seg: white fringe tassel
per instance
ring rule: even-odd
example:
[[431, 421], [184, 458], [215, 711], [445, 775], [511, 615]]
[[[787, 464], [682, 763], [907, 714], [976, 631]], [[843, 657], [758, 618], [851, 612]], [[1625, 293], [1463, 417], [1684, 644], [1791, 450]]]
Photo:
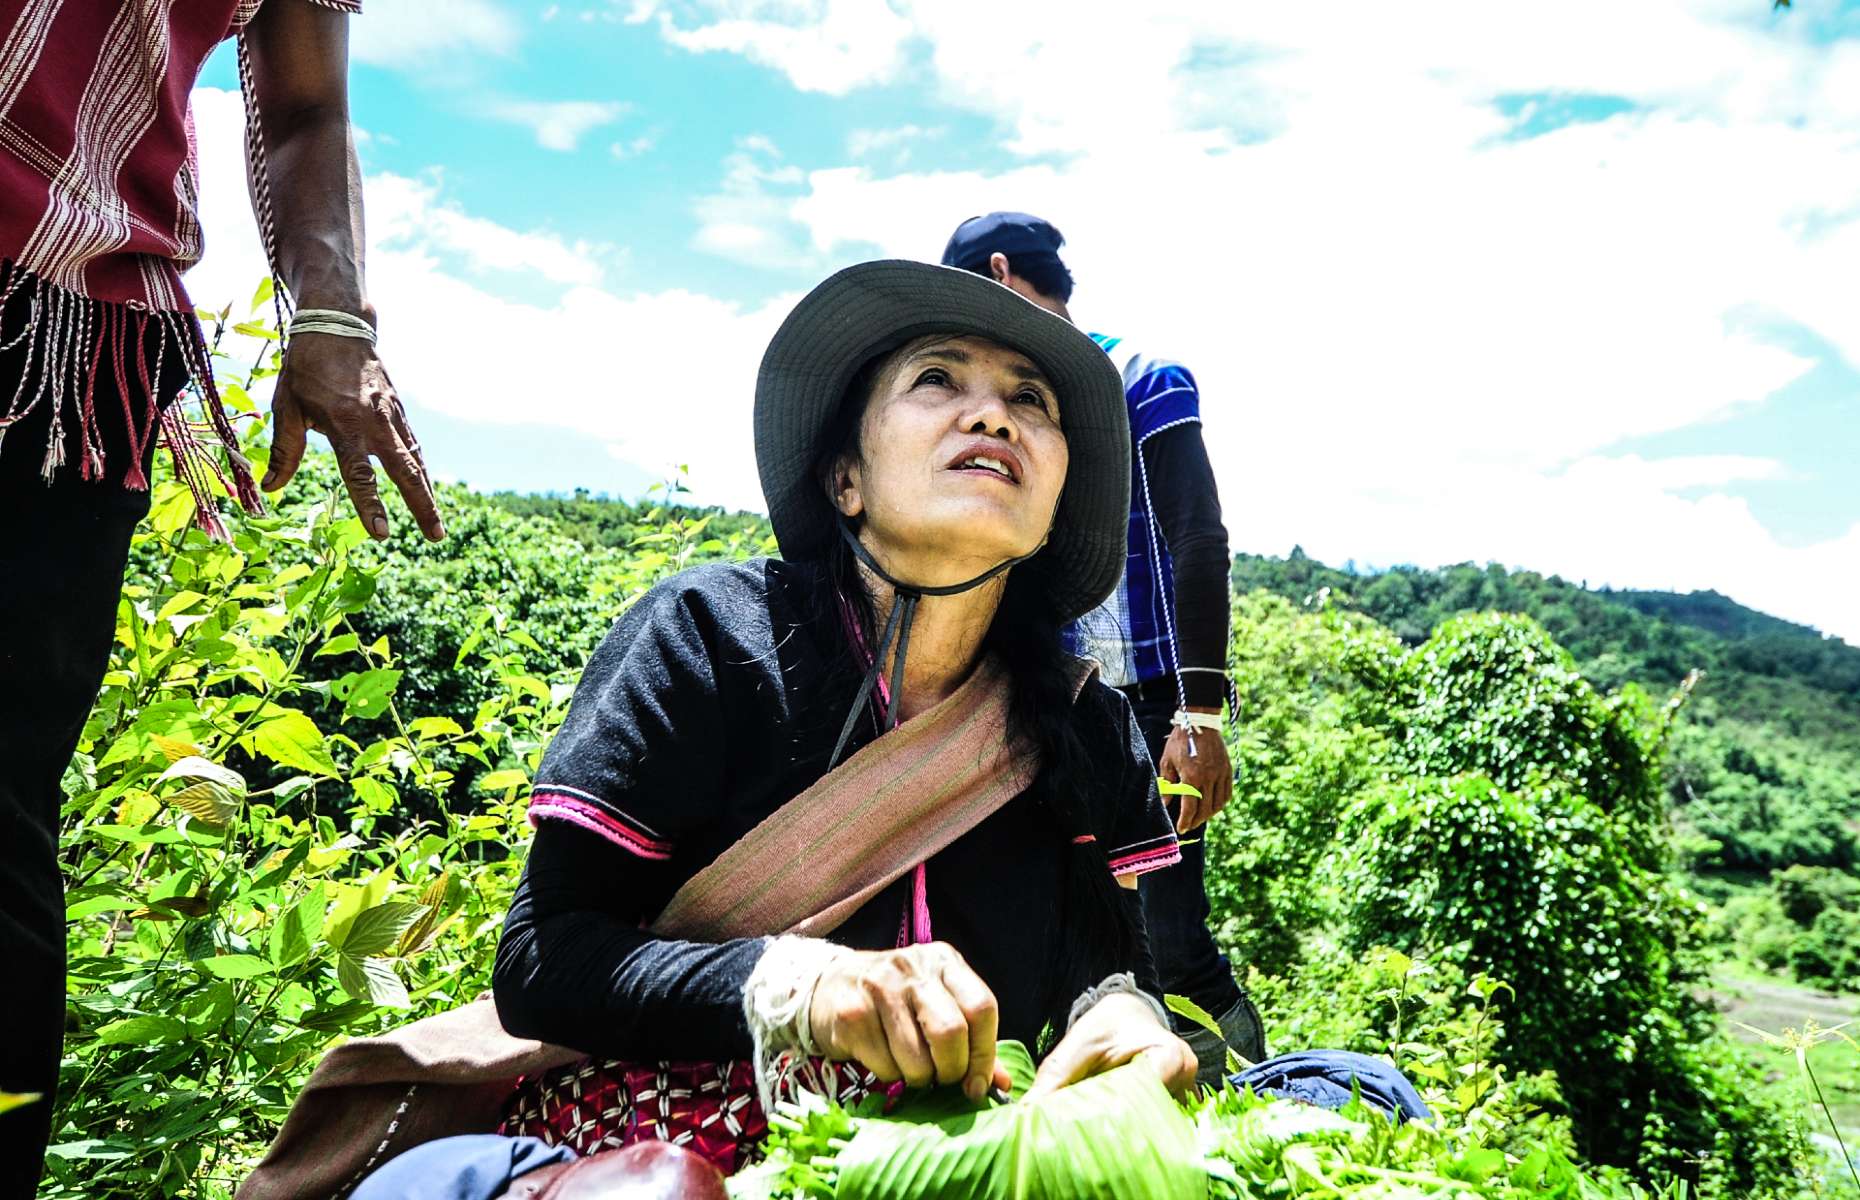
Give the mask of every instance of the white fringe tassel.
[[753, 1043], [752, 1061], [759, 1098], [765, 1113], [772, 1113], [774, 1100], [797, 1066], [817, 1053], [811, 1026], [811, 1005], [821, 974], [836, 961], [854, 952], [848, 948], [820, 939], [786, 936], [771, 939], [744, 988], [744, 1012]]

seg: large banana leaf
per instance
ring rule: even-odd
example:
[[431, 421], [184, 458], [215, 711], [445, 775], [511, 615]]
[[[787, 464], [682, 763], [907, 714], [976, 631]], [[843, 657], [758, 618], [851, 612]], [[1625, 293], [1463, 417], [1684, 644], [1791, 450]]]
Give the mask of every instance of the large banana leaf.
[[1187, 1200], [1206, 1196], [1208, 1178], [1197, 1149], [1193, 1121], [1169, 1095], [1151, 1067], [1139, 1061], [1066, 1088], [1039, 1101], [963, 1111], [935, 1118], [862, 1122], [838, 1159], [836, 1200], [903, 1200], [929, 1196], [963, 1200]]

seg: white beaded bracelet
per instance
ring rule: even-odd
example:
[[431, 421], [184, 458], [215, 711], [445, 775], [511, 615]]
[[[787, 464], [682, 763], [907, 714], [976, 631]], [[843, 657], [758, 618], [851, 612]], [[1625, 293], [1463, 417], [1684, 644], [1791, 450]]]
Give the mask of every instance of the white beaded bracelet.
[[1179, 708], [1173, 716], [1171, 724], [1185, 731], [1197, 729], [1221, 732], [1224, 726], [1220, 714], [1195, 712]]
[[287, 331], [289, 336], [310, 333], [348, 337], [367, 341], [371, 346], [377, 344], [377, 333], [373, 325], [361, 317], [337, 310], [321, 309], [301, 309], [294, 314]]
[[1069, 1032], [1079, 1019], [1100, 1001], [1111, 995], [1122, 994], [1132, 995], [1144, 1001], [1154, 1012], [1165, 1029], [1172, 1028], [1166, 1008], [1155, 998], [1140, 988], [1131, 972], [1121, 972], [1110, 976], [1079, 996], [1070, 1008], [1066, 1028]]

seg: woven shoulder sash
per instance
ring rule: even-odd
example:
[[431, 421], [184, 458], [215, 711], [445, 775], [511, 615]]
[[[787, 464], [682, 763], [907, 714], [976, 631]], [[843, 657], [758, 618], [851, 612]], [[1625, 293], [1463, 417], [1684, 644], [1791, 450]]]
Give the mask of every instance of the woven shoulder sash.
[[[823, 937], [894, 880], [943, 849], [1025, 790], [1039, 770], [1038, 756], [1008, 735], [1009, 680], [993, 656], [984, 658], [964, 684], [937, 705], [872, 741], [764, 820], [680, 888], [650, 928], [667, 937], [711, 940], [785, 933]], [[1078, 674], [1074, 695], [1090, 674], [1088, 667]]]

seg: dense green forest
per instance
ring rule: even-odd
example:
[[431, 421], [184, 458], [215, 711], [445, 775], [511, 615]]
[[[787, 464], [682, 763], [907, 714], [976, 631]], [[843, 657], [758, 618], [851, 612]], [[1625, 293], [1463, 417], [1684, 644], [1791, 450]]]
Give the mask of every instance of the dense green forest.
[[[1709, 598], [1590, 592], [1549, 578], [1469, 567], [1356, 576], [1296, 556], [1236, 562], [1233, 640], [1235, 799], [1207, 833], [1216, 932], [1264, 1009], [1274, 1050], [1330, 1045], [1386, 1056], [1417, 1080], [1437, 1118], [1432, 1129], [1399, 1139], [1327, 1128], [1227, 1149], [1238, 1195], [1567, 1197], [1860, 1195], [1860, 1183], [1824, 1140], [1855, 1052], [1805, 1025], [1791, 1043], [1837, 1094], [1819, 1106], [1787, 1053], [1763, 1059], [1735, 1040], [1714, 1005], [1714, 972], [1724, 960], [1829, 985], [1853, 981], [1854, 819], [1860, 800], [1860, 689], [1853, 650]], [[495, 496], [444, 487], [449, 538], [427, 544], [404, 519], [388, 544], [367, 541], [326, 459], [314, 455], [275, 512], [235, 521], [230, 545], [190, 527], [186, 489], [164, 478], [134, 549], [109, 673], [68, 778], [61, 852], [69, 888], [70, 1020], [46, 1196], [226, 1196], [275, 1131], [297, 1089], [328, 1045], [470, 999], [486, 987], [499, 926], [523, 859], [527, 787], [590, 649], [634, 597], [687, 564], [772, 550], [759, 518], [684, 508], [675, 484], [639, 502]], [[252, 418], [248, 445], [263, 464], [262, 420]]]
[[1587, 677], [1603, 688], [1633, 682], [1659, 693], [1671, 691], [1699, 672], [1668, 759], [1668, 792], [1688, 863], [1703, 874], [1763, 871], [1797, 864], [1852, 869], [1860, 851], [1860, 648], [1757, 612], [1715, 593], [1589, 591], [1553, 576], [1466, 564], [1434, 570], [1400, 568], [1372, 575], [1328, 568], [1295, 550], [1285, 559], [1239, 556], [1232, 570], [1237, 591], [1264, 589], [1301, 602], [1315, 597], [1369, 614], [1412, 645], [1455, 614], [1485, 611], [1516, 612], [1535, 619], [1574, 656]]

